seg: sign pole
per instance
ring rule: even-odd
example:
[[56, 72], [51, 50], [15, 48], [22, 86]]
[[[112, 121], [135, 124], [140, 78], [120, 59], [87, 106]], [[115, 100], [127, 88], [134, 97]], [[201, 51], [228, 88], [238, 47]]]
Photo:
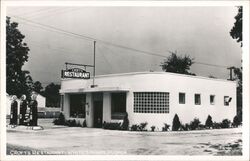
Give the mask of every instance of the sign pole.
[[96, 52], [95, 54], [96, 50], [95, 52], [96, 45], [96, 41], [94, 41], [94, 56], [93, 61], [94, 59], [93, 66], [93, 85], [92, 86], [94, 89], [95, 85], [95, 66], [96, 68], [95, 62]]

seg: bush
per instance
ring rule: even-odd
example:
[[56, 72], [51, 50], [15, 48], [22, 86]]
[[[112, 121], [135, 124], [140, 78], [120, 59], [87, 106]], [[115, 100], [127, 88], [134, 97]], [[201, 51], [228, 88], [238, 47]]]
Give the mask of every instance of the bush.
[[140, 123], [139, 128], [140, 131], [148, 131], [145, 129], [148, 123], [146, 122], [142, 123]]
[[82, 126], [83, 127], [87, 127], [86, 120], [84, 120]]
[[82, 126], [79, 120], [76, 122], [76, 127], [82, 127]]
[[180, 120], [179, 122], [179, 118], [177, 114], [176, 113], [173, 119], [172, 130], [173, 131], [178, 131], [181, 125]]
[[213, 124], [213, 128], [216, 129], [220, 129], [221, 127], [221, 123], [214, 122]]
[[139, 131], [139, 128], [140, 126], [136, 124], [133, 124], [131, 127], [131, 131]]
[[103, 125], [103, 129], [117, 130], [121, 130], [121, 123], [115, 122], [106, 122], [104, 121]]
[[232, 127], [233, 125], [233, 127], [237, 127], [242, 124], [241, 123], [239, 116], [238, 118], [238, 116], [237, 114], [233, 119]]
[[56, 125], [65, 125], [65, 118], [63, 114], [64, 113], [60, 113], [57, 119], [56, 119], [52, 122]]
[[200, 122], [198, 118], [194, 118], [193, 122], [192, 120], [190, 124], [190, 129], [192, 130], [196, 130], [199, 126], [201, 122]]
[[154, 131], [155, 130], [155, 126], [151, 126], [151, 131]]
[[206, 128], [206, 126], [202, 124], [199, 124], [198, 127], [199, 130], [202, 130]]
[[128, 130], [129, 128], [129, 124], [128, 115], [126, 111], [125, 117], [124, 115], [122, 126], [121, 124], [121, 129], [124, 130]]
[[222, 119], [221, 128], [229, 128], [231, 123], [231, 121], [227, 119], [224, 119], [223, 121]]
[[207, 128], [211, 128], [213, 125], [213, 123], [212, 118], [209, 114], [205, 123], [205, 127]]
[[67, 120], [66, 122], [66, 126], [72, 127], [76, 127], [77, 126], [76, 121], [75, 119], [71, 120]]
[[166, 123], [164, 123], [164, 128], [163, 126], [162, 131], [169, 131], [170, 125], [169, 125]]
[[187, 131], [190, 130], [190, 126], [187, 122], [184, 126], [182, 123], [181, 128], [181, 130]]
[[64, 113], [60, 113], [57, 119], [53, 120], [54, 125], [62, 125], [72, 127], [87, 127], [86, 122], [86, 121], [85, 119], [81, 125], [81, 122], [78, 120], [77, 122], [75, 119], [71, 120], [73, 119], [66, 120], [63, 114]]

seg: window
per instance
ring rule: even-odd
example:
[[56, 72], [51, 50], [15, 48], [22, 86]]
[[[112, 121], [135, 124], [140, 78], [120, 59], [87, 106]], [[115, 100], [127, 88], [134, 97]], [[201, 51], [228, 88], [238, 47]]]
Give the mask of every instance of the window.
[[137, 113], [169, 113], [169, 93], [167, 92], [134, 92], [134, 112]]
[[111, 118], [114, 119], [123, 119], [124, 116], [126, 111], [126, 93], [112, 93], [111, 96]]
[[213, 105], [215, 104], [215, 95], [210, 95], [210, 104]]
[[201, 98], [200, 94], [195, 94], [195, 105], [200, 105], [201, 103]]
[[85, 118], [85, 106], [86, 98], [85, 94], [72, 94], [74, 95], [70, 95], [70, 117], [77, 118]]
[[232, 98], [228, 96], [224, 96], [224, 106], [229, 106], [230, 101], [231, 103]]
[[185, 104], [185, 93], [179, 93], [179, 103], [181, 104]]

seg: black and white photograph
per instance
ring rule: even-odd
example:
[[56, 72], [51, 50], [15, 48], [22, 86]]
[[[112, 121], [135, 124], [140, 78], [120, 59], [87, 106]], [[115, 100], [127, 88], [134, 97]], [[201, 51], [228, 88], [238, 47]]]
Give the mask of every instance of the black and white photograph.
[[42, 2], [38, 3], [26, 2], [3, 1], [1, 7], [1, 130], [1, 160], [28, 160], [32, 158], [37, 160], [54, 159], [100, 160], [104, 159], [117, 160], [123, 159], [132, 160], [191, 160], [198, 156], [200, 160], [226, 159], [239, 160], [249, 160], [249, 34], [249, 13], [249, 1], [191, 2], [148, 1], [144, 2], [91, 2], [87, 1], [69, 2]]

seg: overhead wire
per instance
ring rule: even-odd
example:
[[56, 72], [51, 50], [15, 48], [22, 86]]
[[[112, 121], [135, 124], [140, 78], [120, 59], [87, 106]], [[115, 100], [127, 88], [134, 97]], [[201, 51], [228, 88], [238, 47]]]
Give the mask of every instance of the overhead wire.
[[33, 20], [28, 20], [28, 19], [13, 15], [12, 16], [12, 17], [22, 20], [32, 23], [48, 28], [59, 31], [65, 33], [73, 35], [79, 38], [83, 38], [85, 40], [92, 41], [90, 42], [95, 41], [101, 43], [106, 44], [120, 48], [121, 48], [137, 52], [146, 54], [151, 55], [162, 57], [166, 58], [167, 56], [162, 55], [147, 51], [137, 49], [120, 45], [106, 41], [105, 41], [98, 39], [87, 36], [80, 34], [79, 34], [65, 30], [58, 28], [57, 28], [53, 26], [47, 25], [32, 21]]
[[[121, 45], [106, 41], [90, 37], [91, 36], [88, 36], [80, 34], [65, 30], [52, 26], [43, 24], [35, 21], [20, 17], [15, 15], [11, 15], [11, 16], [20, 20], [21, 20], [40, 26], [35, 26], [37, 27], [54, 32], [60, 33], [69, 36], [74, 36], [74, 37], [82, 39], [93, 42], [94, 41], [108, 45], [124, 49], [148, 55], [150, 55], [165, 58], [167, 58], [167, 56], [156, 53], [151, 52], [142, 50], [129, 47], [128, 47]], [[228, 66], [219, 65], [206, 63], [197, 61], [194, 61], [195, 64], [197, 64], [209, 66], [224, 68], [228, 68]]]

